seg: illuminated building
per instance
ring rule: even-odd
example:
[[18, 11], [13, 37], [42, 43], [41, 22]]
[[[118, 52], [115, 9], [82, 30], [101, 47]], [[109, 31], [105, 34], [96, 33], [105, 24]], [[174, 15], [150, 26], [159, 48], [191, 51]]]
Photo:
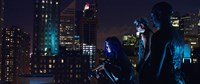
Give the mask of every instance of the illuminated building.
[[0, 8], [1, 6], [0, 11], [0, 28], [3, 28], [4, 18], [4, 0], [0, 0]]
[[48, 56], [54, 56], [58, 54], [59, 40], [59, 25], [60, 19], [59, 21], [60, 15], [59, 4], [59, 0], [35, 0], [34, 11], [34, 20], [33, 43], [33, 55]]
[[[1, 6], [0, 11], [0, 30], [3, 28], [4, 22], [4, 0], [0, 0], [0, 8]], [[0, 55], [0, 59], [2, 59], [2, 54], [1, 53], [2, 53], [1, 49], [2, 43], [2, 38], [0, 38]], [[1, 60], [0, 62], [0, 81], [1, 79]], [[1, 37], [2, 35], [2, 31], [0, 31], [0, 35]]]
[[[184, 39], [186, 43], [187, 44], [191, 46], [189, 47], [191, 51], [191, 55], [190, 55], [191, 57], [189, 58], [192, 58], [187, 60], [191, 60], [196, 59], [196, 58], [193, 53], [194, 49], [194, 48], [199, 47], [199, 45], [198, 40], [199, 42], [198, 35], [198, 30], [197, 21], [198, 23], [197, 19], [197, 15], [195, 14], [189, 13], [191, 14], [187, 14], [183, 16], [181, 16], [180, 25], [180, 29], [183, 30], [184, 34]], [[186, 53], [189, 52], [185, 50], [184, 52]], [[183, 60], [185, 57], [184, 55]], [[192, 63], [192, 61], [189, 62]], [[188, 58], [187, 55], [186, 57]]]
[[56, 68], [55, 80], [56, 84], [89, 84], [88, 75], [89, 69], [90, 71], [88, 64], [89, 66], [89, 62], [88, 55], [82, 55], [82, 51], [76, 51], [78, 50], [70, 51], [65, 49], [67, 48], [63, 47], [61, 48], [60, 49], [60, 53], [58, 57], [57, 58], [56, 65], [55, 69]]
[[58, 55], [59, 49], [59, 30], [60, 24], [59, 26], [60, 18], [60, 11], [59, 7], [60, 3], [59, 1], [61, 0], [35, 0], [34, 9], [34, 18], [33, 41], [33, 54], [31, 57], [32, 61], [31, 68], [32, 66], [31, 72], [37, 74], [42, 73], [40, 74], [44, 74], [53, 73], [55, 66], [56, 56]]
[[83, 51], [83, 55], [89, 55], [89, 60], [90, 58], [89, 64], [90, 62], [90, 68], [93, 68], [95, 65], [96, 48], [97, 37], [97, 33], [98, 25], [96, 13], [97, 13], [96, 6], [96, 4], [92, 4], [86, 3], [86, 4], [83, 11], [83, 16], [80, 20], [79, 28], [80, 30], [80, 38], [81, 48]]
[[198, 41], [199, 39], [198, 43], [200, 44], [200, 10], [199, 8], [198, 15], [198, 22], [197, 20], [198, 24], [197, 22], [198, 28]]
[[21, 28], [12, 26], [14, 27], [8, 28], [4, 28], [2, 31], [2, 51], [1, 68], [1, 80], [4, 81], [10, 82], [16, 84], [16, 83], [18, 79], [19, 75], [28, 74], [30, 73], [30, 55], [29, 57], [30, 49], [30, 35], [22, 30]]
[[135, 68], [136, 66], [136, 65], [138, 62], [137, 52], [135, 46], [136, 48], [136, 37], [132, 34], [125, 34], [124, 36], [123, 34], [122, 45], [124, 50], [126, 54], [130, 60], [130, 61]]
[[61, 46], [65, 46], [67, 50], [80, 50], [80, 41], [79, 43], [80, 36], [77, 36], [76, 30], [75, 17], [76, 19], [75, 15], [76, 17], [76, 11], [75, 11], [76, 9], [75, 4], [76, 4], [75, 0], [74, 0], [61, 12], [60, 17], [60, 44]]
[[180, 20], [181, 18], [179, 12], [175, 12], [171, 18], [172, 24], [173, 27], [179, 29], [180, 29]]

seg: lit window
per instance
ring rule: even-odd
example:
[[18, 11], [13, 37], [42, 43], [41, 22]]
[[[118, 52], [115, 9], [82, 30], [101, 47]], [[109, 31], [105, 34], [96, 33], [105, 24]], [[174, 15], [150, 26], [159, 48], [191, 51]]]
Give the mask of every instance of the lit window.
[[62, 58], [61, 63], [64, 63], [64, 60]]
[[51, 61], [53, 60], [49, 59], [49, 63], [53, 62]]
[[52, 66], [53, 65], [49, 64], [49, 68], [52, 68]]
[[58, 5], [58, 2], [56, 2], [56, 5]]
[[45, 17], [47, 18], [48, 16], [46, 13]]
[[37, 68], [37, 65], [34, 65], [34, 68]]
[[44, 73], [46, 73], [46, 70], [44, 70]]
[[42, 8], [45, 8], [43, 5]]
[[36, 14], [36, 17], [38, 17], [38, 14]]
[[53, 60], [53, 63], [55, 63], [55, 60]]

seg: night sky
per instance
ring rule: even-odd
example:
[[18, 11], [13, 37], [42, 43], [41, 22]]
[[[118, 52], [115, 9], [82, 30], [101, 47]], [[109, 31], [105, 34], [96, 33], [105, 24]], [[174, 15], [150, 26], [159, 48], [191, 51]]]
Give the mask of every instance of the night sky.
[[[170, 3], [174, 9], [176, 11], [180, 12], [181, 15], [188, 13], [197, 13], [197, 12], [200, 8], [200, 0], [150, 0], [98, 0], [98, 11], [99, 27], [97, 35], [98, 48], [103, 48], [103, 42], [106, 37], [111, 36], [116, 36], [120, 38], [121, 40], [122, 35], [125, 34], [135, 33], [134, 24], [133, 26], [132, 21], [136, 18], [142, 17], [144, 16], [149, 17], [152, 6], [156, 3], [161, 1], [165, 1]], [[14, 26], [18, 26], [24, 28], [24, 32], [25, 31], [29, 33], [32, 34], [33, 26], [33, 16], [34, 0], [5, 0], [5, 26], [7, 27]], [[76, 0], [78, 4], [78, 10], [81, 10], [84, 4], [84, 2], [90, 2], [93, 0]], [[61, 0], [61, 10], [68, 5], [71, 0]]]

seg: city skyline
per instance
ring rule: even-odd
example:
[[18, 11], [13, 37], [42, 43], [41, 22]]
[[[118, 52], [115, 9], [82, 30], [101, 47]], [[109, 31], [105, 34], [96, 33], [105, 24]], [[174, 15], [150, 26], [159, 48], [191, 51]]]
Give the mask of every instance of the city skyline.
[[[152, 1], [142, 0], [133, 1], [129, 0], [125, 2], [126, 1], [114, 1], [98, 0], [98, 10], [99, 28], [97, 31], [97, 48], [103, 48], [103, 41], [109, 36], [117, 36], [118, 38], [122, 38], [123, 34], [130, 33], [134, 33], [135, 31], [134, 26], [132, 23], [133, 20], [140, 17], [147, 16], [149, 17], [149, 14], [153, 5], [156, 3], [165, 0], [155, 1], [157, 0]], [[32, 34], [33, 28], [33, 13], [34, 1], [20, 0], [22, 1], [5, 1], [5, 27], [16, 26], [22, 27], [27, 32], [31, 34]], [[183, 0], [182, 2], [169, 0], [168, 2], [173, 6], [174, 10], [180, 12], [181, 14], [185, 14], [189, 12], [196, 13], [200, 7], [198, 4], [200, 1], [192, 0], [193, 1]], [[78, 5], [78, 10], [82, 10], [85, 3], [86, 2], [90, 2], [93, 0], [80, 0], [82, 1], [77, 1]], [[61, 10], [68, 5], [71, 0], [63, 0], [61, 3]], [[143, 7], [142, 3], [143, 4], [145, 5]]]
[[[136, 33], [135, 26], [133, 23], [134, 19], [143, 17], [147, 17], [149, 20], [149, 26], [152, 30], [152, 23], [150, 17], [150, 13], [153, 5], [164, 0], [156, 1], [139, 0], [135, 1], [130, 0], [124, 1], [91, 0], [33, 0], [29, 1], [25, 0], [15, 1], [1, 0], [0, 24], [5, 22], [5, 28], [0, 25], [1, 29], [0, 34], [1, 35], [0, 42], [0, 82], [9, 82], [12, 84], [22, 84], [20, 83], [21, 78], [26, 78], [35, 76], [39, 77], [43, 76], [52, 80], [48, 81], [57, 84], [104, 84], [104, 80], [93, 80], [88, 79], [90, 72], [97, 71], [93, 69], [107, 59], [109, 59], [106, 53], [102, 50], [104, 46], [104, 41], [107, 37], [116, 36], [121, 40], [121, 46], [128, 58], [135, 70], [138, 66], [140, 60], [138, 54], [139, 50], [140, 34], [135, 35]], [[189, 1], [185, 0], [181, 1], [176, 1], [168, 0], [167, 2], [173, 6], [174, 13], [170, 19], [173, 27], [181, 31], [184, 37], [185, 44], [184, 47], [184, 52], [181, 59], [182, 64], [181, 69], [186, 75], [187, 83], [197, 83], [198, 80], [193, 78], [200, 75], [199, 70], [200, 58], [200, 7], [198, 4], [200, 1]], [[5, 5], [1, 4], [5, 1]], [[136, 72], [134, 76], [138, 76]], [[34, 81], [39, 83], [39, 78], [38, 81]]]

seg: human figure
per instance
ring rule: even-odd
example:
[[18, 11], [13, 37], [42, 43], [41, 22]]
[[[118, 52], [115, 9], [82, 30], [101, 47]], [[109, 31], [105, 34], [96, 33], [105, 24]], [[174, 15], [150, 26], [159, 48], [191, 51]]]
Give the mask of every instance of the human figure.
[[161, 2], [154, 5], [151, 12], [151, 16], [153, 23], [154, 27], [158, 29], [158, 31], [157, 32], [153, 34], [151, 42], [151, 51], [150, 55], [148, 59], [148, 65], [150, 68], [148, 69], [148, 73], [145, 73], [148, 78], [149, 76], [148, 84], [184, 84], [184, 80], [182, 76], [182, 72], [180, 71], [181, 65], [181, 61], [183, 53], [184, 47], [184, 40], [183, 35], [181, 35], [180, 31], [173, 28], [171, 22], [170, 18], [173, 13], [173, 11], [171, 5], [165, 2]]
[[121, 46], [121, 42], [115, 37], [110, 37], [106, 39], [105, 42], [104, 50], [107, 57], [107, 60], [97, 67], [98, 68], [93, 69], [93, 71], [98, 70], [104, 70], [107, 76], [109, 77], [113, 84], [135, 84], [134, 76], [134, 72], [133, 67], [123, 50]]
[[147, 18], [143, 17], [144, 18], [141, 18], [134, 20], [134, 24], [136, 25], [136, 29], [139, 34], [139, 38], [138, 45], [139, 43], [138, 56], [138, 61], [139, 59], [138, 63], [139, 62], [136, 69], [138, 73], [139, 77], [139, 83], [141, 84], [146, 81], [143, 79], [145, 77], [142, 77], [142, 73], [141, 70], [142, 72], [141, 68], [142, 69], [145, 62], [145, 59], [147, 59], [146, 56], [147, 58], [150, 52], [151, 38], [153, 34], [153, 31], [148, 27], [148, 23]]

